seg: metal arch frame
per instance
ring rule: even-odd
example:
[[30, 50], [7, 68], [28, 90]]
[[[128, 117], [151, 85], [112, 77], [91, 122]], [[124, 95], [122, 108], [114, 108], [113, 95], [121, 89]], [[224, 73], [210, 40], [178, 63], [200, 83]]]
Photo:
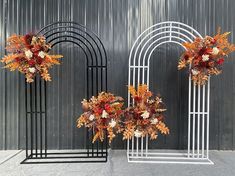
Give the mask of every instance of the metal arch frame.
[[[176, 152], [164, 152], [157, 150], [149, 150], [148, 147], [149, 136], [138, 138], [134, 137], [130, 140], [127, 141], [127, 154], [128, 162], [145, 163], [165, 163], [188, 164], [214, 164], [209, 158], [209, 112], [210, 78], [207, 85], [199, 86], [194, 85], [189, 75], [189, 80], [188, 84], [189, 86], [188, 109], [188, 143], [187, 152], [183, 151]], [[181, 42], [192, 42], [197, 37], [203, 38], [195, 29], [183, 23], [172, 21], [167, 21], [165, 22], [158, 23], [148, 28], [142, 33], [139, 36], [132, 46], [129, 57], [129, 64], [128, 85], [133, 85], [135, 88], [139, 83], [149, 85], [149, 78], [150, 58], [155, 49], [166, 43], [174, 43], [179, 45], [185, 49]], [[134, 99], [132, 99], [130, 93], [128, 93], [128, 106], [134, 103]], [[201, 88], [202, 90], [202, 96], [201, 93]]]
[[[23, 164], [58, 163], [69, 163], [92, 162], [107, 162], [108, 152], [107, 134], [104, 142], [97, 142], [93, 144], [92, 141], [94, 134], [94, 130], [90, 130], [86, 129], [86, 149], [81, 151], [67, 152], [48, 152], [47, 137], [48, 133], [47, 132], [48, 125], [47, 124], [47, 86], [46, 82], [41, 80], [40, 77], [36, 77], [34, 83], [28, 84], [25, 81], [25, 92], [26, 122], [26, 158], [20, 163]], [[51, 43], [52, 47], [60, 43], [69, 42], [74, 44], [80, 48], [85, 55], [86, 63], [86, 75], [87, 79], [86, 84], [86, 98], [90, 98], [92, 96], [97, 94], [102, 91], [107, 91], [107, 55], [103, 44], [96, 34], [84, 26], [75, 22], [54, 22], [41, 29], [37, 34], [38, 36], [42, 35], [46, 37], [47, 42]]]

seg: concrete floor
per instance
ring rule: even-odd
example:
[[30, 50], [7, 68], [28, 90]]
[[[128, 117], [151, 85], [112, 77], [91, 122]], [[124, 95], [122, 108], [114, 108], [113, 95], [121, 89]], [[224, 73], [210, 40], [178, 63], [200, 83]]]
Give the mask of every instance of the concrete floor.
[[126, 157], [125, 151], [115, 150], [111, 150], [109, 153], [109, 158], [107, 163], [84, 163], [62, 164], [27, 164], [23, 165], [19, 163], [24, 159], [25, 154], [24, 151], [0, 151], [0, 176], [130, 176], [128, 175], [135, 176], [235, 176], [235, 152], [229, 151], [211, 151], [210, 156], [211, 160], [216, 164], [214, 165], [204, 165], [162, 164], [152, 164], [128, 163]]

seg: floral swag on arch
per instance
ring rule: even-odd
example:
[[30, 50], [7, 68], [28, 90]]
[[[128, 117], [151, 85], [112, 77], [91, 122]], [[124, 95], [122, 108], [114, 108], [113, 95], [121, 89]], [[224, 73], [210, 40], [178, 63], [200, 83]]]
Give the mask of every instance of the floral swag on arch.
[[190, 69], [191, 78], [196, 85], [203, 85], [207, 82], [210, 75], [217, 75], [221, 73], [222, 71], [222, 66], [226, 57], [232, 52], [235, 51], [235, 45], [229, 43], [228, 40], [228, 36], [231, 32], [226, 32], [222, 34], [220, 32], [220, 27], [218, 31], [218, 32], [214, 37], [208, 36], [204, 38], [197, 38], [191, 43], [183, 43], [183, 45], [186, 49], [186, 50], [181, 56], [178, 65], [178, 69], [180, 70], [187, 67], [187, 65], [191, 66]]
[[29, 83], [34, 82], [34, 77], [38, 74], [46, 81], [51, 81], [51, 77], [48, 71], [53, 65], [57, 65], [60, 64], [58, 60], [58, 59], [64, 57], [61, 55], [49, 55], [48, 53], [52, 46], [48, 43], [46, 43], [46, 40], [44, 36], [39, 36], [31, 34], [27, 34], [23, 36], [14, 34], [7, 39], [7, 45], [6, 49], [9, 53], [9, 54], [2, 58], [1, 62], [6, 64], [4, 68], [10, 69], [10, 71], [14, 71], [17, 70], [24, 74], [25, 74], [26, 80]]

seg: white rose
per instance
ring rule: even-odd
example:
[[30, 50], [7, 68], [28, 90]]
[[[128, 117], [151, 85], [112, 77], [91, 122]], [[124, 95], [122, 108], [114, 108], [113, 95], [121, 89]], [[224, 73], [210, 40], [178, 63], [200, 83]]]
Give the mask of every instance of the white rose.
[[158, 123], [158, 119], [156, 118], [155, 118], [151, 120], [151, 124], [155, 125], [156, 124]]
[[40, 51], [38, 55], [39, 57], [44, 58], [45, 56], [45, 52], [41, 51]]
[[102, 118], [107, 118], [108, 114], [104, 109], [102, 113]]
[[213, 47], [212, 52], [213, 55], [217, 55], [218, 54], [220, 50], [216, 47]]
[[95, 117], [93, 114], [89, 116], [89, 120], [92, 121], [96, 118]]
[[202, 60], [205, 62], [209, 60], [209, 55], [202, 55]]
[[109, 126], [113, 128], [114, 127], [116, 126], [116, 121], [112, 119], [110, 123], [109, 122]]
[[149, 118], [150, 113], [148, 111], [144, 111], [144, 112], [141, 116], [145, 119]]
[[191, 71], [193, 75], [195, 75], [199, 74], [199, 71], [198, 71], [194, 69], [191, 70]]
[[137, 129], [134, 133], [134, 136], [138, 138], [142, 136], [142, 132], [138, 130]]
[[29, 72], [34, 73], [36, 72], [36, 69], [34, 67], [30, 67], [29, 70]]
[[25, 51], [25, 54], [28, 59], [32, 58], [33, 54], [30, 50], [26, 50], [28, 51]]

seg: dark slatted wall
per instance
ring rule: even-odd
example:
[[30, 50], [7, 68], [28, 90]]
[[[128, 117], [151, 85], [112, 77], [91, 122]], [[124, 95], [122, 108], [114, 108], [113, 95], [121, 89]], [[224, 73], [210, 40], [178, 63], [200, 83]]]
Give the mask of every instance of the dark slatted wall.
[[[234, 0], [117, 0], [20, 0], [0, 0], [0, 57], [4, 55], [5, 38], [14, 33], [21, 34], [28, 32], [36, 32], [45, 25], [57, 21], [74, 21], [85, 25], [96, 33], [103, 42], [108, 54], [108, 86], [110, 91], [123, 97], [127, 97], [128, 56], [132, 45], [139, 34], [148, 27], [156, 23], [168, 20], [180, 21], [192, 26], [204, 36], [206, 34], [211, 35], [215, 34], [217, 27], [221, 26], [224, 31], [231, 31], [230, 40], [234, 42], [235, 26]], [[83, 134], [84, 130], [76, 128], [76, 119], [82, 111], [80, 107], [80, 102], [85, 96], [85, 66], [84, 56], [80, 49], [69, 43], [56, 46], [53, 51], [64, 55], [61, 66], [55, 66], [51, 71], [53, 80], [48, 86], [48, 147], [57, 149], [70, 148], [79, 148], [83, 146], [84, 142]], [[187, 140], [187, 102], [188, 96], [186, 72], [177, 72], [177, 62], [182, 49], [174, 45], [165, 45], [156, 50], [151, 59], [151, 70], [150, 77], [152, 90], [156, 93], [160, 93], [168, 106], [167, 121], [171, 129], [171, 135], [167, 138], [160, 137], [158, 141], [151, 143], [151, 147], [168, 148], [185, 148]], [[210, 128], [210, 149], [235, 149], [235, 87], [235, 55], [231, 54], [231, 59], [225, 62], [223, 74], [217, 77], [213, 77], [211, 81]], [[0, 69], [0, 149], [15, 149], [24, 148], [25, 141], [24, 90], [24, 77], [18, 73]], [[115, 140], [112, 145], [113, 148], [125, 148], [125, 144], [120, 137]]]

